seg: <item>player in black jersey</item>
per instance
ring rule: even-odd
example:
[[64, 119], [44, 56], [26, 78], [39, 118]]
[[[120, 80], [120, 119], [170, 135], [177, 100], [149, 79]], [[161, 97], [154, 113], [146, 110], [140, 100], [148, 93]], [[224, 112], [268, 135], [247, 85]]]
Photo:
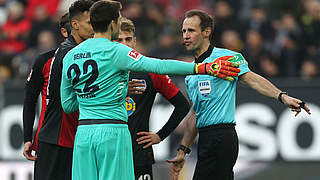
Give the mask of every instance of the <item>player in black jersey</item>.
[[39, 132], [38, 139], [38, 147], [35, 165], [35, 180], [71, 180], [72, 156], [74, 139], [76, 130], [78, 123], [78, 113], [65, 114], [62, 109], [60, 99], [60, 86], [61, 82], [62, 60], [66, 53], [78, 44], [87, 39], [93, 36], [93, 31], [90, 23], [89, 10], [93, 3], [92, 1], [86, 0], [78, 0], [73, 3], [69, 9], [69, 20], [71, 27], [71, 35], [59, 47], [55, 53], [49, 68], [47, 87], [46, 91], [47, 95], [45, 104], [47, 105], [45, 112], [43, 123]]
[[[158, 144], [168, 136], [178, 125], [189, 110], [189, 103], [177, 87], [168, 76], [150, 73], [134, 72], [130, 72], [129, 78], [128, 91], [129, 95], [126, 99], [126, 104], [128, 115], [128, 124], [132, 139], [134, 160], [135, 178], [137, 180], [153, 180], [152, 171], [152, 164], [154, 164], [154, 157], [152, 147], [153, 144]], [[155, 97], [159, 91], [175, 108], [166, 124], [157, 133], [149, 132], [149, 120], [152, 107]], [[118, 42], [128, 46], [134, 49], [136, 42], [136, 38], [134, 34], [135, 30], [134, 24], [129, 20], [125, 18], [122, 18]]]
[[[39, 55], [35, 61], [26, 82], [25, 89], [25, 96], [23, 112], [24, 137], [25, 144], [24, 147], [24, 156], [29, 160], [35, 160], [36, 156], [31, 155], [31, 150], [36, 151], [37, 149], [37, 139], [39, 131], [43, 123], [45, 110], [46, 110], [46, 105], [47, 87], [50, 68], [51, 63], [56, 49]], [[71, 29], [69, 21], [69, 16], [67, 12], [60, 18], [59, 25], [62, 36], [66, 39], [70, 33]], [[38, 97], [41, 92], [41, 111], [37, 131], [33, 141], [32, 143], [32, 137], [34, 122], [36, 111], [36, 106]]]
[[[56, 49], [39, 55], [35, 61], [26, 82], [25, 89], [25, 97], [23, 111], [23, 116], [24, 138], [24, 151], [23, 153], [26, 159], [34, 161], [37, 158], [31, 154], [32, 150], [35, 151], [37, 150], [37, 139], [39, 131], [43, 123], [45, 110], [46, 110], [46, 103], [47, 89], [50, 67]], [[59, 24], [61, 35], [66, 39], [71, 30], [69, 20], [69, 16], [66, 12], [60, 19]], [[32, 136], [35, 117], [37, 100], [40, 93], [41, 93], [41, 111], [37, 130], [33, 142], [32, 140]]]

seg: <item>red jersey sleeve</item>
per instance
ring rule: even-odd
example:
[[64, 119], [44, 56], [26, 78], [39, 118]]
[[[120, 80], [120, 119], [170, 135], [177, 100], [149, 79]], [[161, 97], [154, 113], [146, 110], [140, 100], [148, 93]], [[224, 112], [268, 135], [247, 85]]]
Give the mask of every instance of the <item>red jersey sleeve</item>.
[[174, 97], [180, 90], [179, 89], [172, 81], [168, 75], [161, 75], [150, 73], [149, 74], [152, 80], [153, 84], [154, 87], [156, 91], [161, 93], [165, 98], [169, 100], [170, 99]]

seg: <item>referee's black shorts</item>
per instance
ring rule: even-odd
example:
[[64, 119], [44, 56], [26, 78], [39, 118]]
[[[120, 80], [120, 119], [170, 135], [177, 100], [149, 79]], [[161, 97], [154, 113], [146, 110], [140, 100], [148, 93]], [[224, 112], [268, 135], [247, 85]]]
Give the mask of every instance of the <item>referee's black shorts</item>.
[[234, 175], [233, 168], [237, 159], [239, 147], [237, 134], [235, 130], [234, 124], [221, 124], [197, 129], [199, 130], [198, 155], [198, 159], [194, 175], [192, 180], [234, 180]]
[[71, 148], [62, 147], [57, 145], [47, 143], [43, 142], [38, 142], [37, 158], [35, 162], [34, 173], [34, 180], [71, 180], [72, 164], [72, 159], [73, 149]]

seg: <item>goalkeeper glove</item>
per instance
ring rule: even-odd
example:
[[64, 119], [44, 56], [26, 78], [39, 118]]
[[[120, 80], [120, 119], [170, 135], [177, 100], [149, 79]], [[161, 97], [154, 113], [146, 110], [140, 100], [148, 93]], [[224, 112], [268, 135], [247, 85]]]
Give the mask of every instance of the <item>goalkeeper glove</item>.
[[233, 59], [233, 56], [224, 56], [222, 57], [221, 57], [212, 62], [208, 63], [196, 63], [195, 68], [194, 67], [195, 74], [206, 74], [210, 75], [215, 76], [222, 79], [227, 80], [232, 82], [235, 79], [232, 77], [237, 77], [239, 72], [240, 72], [239, 66], [237, 63], [231, 62], [229, 61]]

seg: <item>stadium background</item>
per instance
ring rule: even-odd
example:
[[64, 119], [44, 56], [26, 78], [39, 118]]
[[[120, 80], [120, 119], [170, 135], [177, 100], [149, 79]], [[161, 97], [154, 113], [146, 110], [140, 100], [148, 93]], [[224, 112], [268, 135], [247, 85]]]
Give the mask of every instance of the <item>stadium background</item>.
[[[237, 180], [320, 180], [320, 99], [319, 95], [320, 89], [320, 1], [316, 0], [183, 0], [122, 0], [123, 6], [122, 15], [133, 20], [136, 26], [136, 32], [138, 44], [137, 50], [146, 55], [161, 58], [175, 58], [187, 61], [192, 61], [192, 57], [183, 48], [180, 30], [184, 11], [195, 8], [204, 10], [214, 15], [215, 23], [214, 42], [217, 47], [224, 47], [242, 53], [248, 61], [252, 70], [266, 77], [283, 90], [288, 91], [291, 95], [303, 98], [310, 106], [312, 115], [308, 116], [303, 112], [297, 118], [281, 104], [260, 95], [248, 88], [239, 84], [237, 92], [237, 108], [236, 112], [237, 128], [240, 141], [240, 154], [235, 169]], [[0, 180], [32, 180], [33, 163], [25, 160], [22, 155], [23, 142], [22, 127], [22, 118], [23, 90], [25, 81], [35, 58], [39, 53], [55, 48], [62, 39], [58, 30], [57, 21], [73, 1], [45, 0], [0, 0]], [[168, 180], [168, 165], [165, 160], [174, 156], [183, 131], [179, 128], [168, 139], [155, 147], [157, 162], [154, 167], [154, 175], [156, 180]], [[160, 96], [156, 100], [152, 115], [151, 129], [156, 130], [163, 125], [173, 108]], [[196, 158], [196, 142], [184, 169], [181, 179], [191, 179]], [[172, 77], [174, 82], [185, 92], [183, 77]]]

